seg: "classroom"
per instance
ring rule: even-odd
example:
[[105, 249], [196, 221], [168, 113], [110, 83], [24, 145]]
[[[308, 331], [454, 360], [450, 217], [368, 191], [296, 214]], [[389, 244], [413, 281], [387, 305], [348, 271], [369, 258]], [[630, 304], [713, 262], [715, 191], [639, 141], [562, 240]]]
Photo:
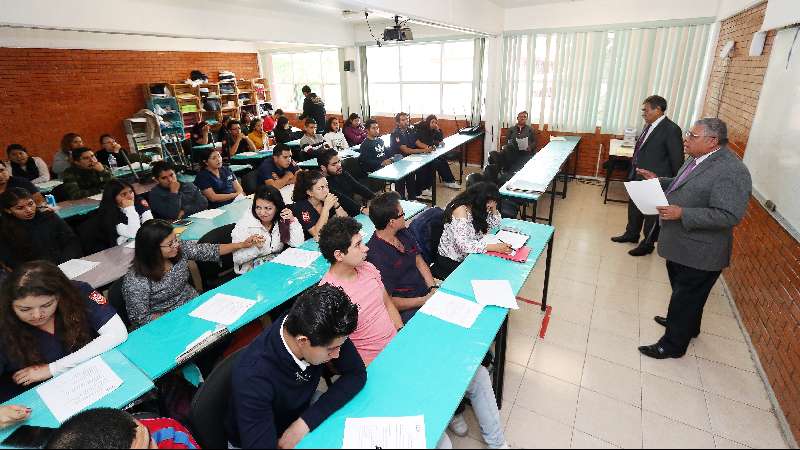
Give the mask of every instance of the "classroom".
[[0, 448], [104, 449], [109, 448], [410, 448], [798, 448], [800, 433], [800, 113], [800, 3], [796, 0], [461, 0], [455, 1], [313, 0], [80, 0], [0, 0], [0, 317]]

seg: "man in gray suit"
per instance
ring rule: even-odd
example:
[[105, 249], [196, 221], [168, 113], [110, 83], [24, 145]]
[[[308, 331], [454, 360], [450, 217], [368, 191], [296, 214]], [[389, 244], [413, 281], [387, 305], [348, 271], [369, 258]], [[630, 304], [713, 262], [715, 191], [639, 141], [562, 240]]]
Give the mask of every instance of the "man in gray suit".
[[[723, 269], [729, 266], [733, 245], [733, 229], [742, 219], [746, 211], [752, 188], [751, 178], [748, 169], [738, 157], [727, 148], [727, 126], [721, 119], [710, 118], [697, 121], [691, 131], [687, 132], [684, 141], [685, 150], [691, 157], [683, 166], [676, 177], [660, 179], [670, 205], [658, 209], [662, 228], [658, 251], [667, 261], [667, 269], [673, 292], [670, 301], [667, 317], [655, 317], [655, 321], [666, 328], [666, 334], [655, 344], [638, 348], [642, 354], [655, 359], [680, 358], [685, 354], [691, 339], [699, 335], [704, 307], [711, 291]], [[647, 179], [656, 178], [656, 173], [640, 169], [638, 173]]]

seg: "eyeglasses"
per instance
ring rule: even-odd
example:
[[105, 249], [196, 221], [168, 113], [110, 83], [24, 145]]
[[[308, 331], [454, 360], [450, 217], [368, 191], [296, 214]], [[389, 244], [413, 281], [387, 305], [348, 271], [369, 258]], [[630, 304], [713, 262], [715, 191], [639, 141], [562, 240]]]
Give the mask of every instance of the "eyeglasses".
[[397, 216], [394, 217], [394, 219], [401, 219], [405, 217], [405, 215], [404, 211], [400, 211]]
[[164, 248], [176, 248], [180, 246], [180, 241], [177, 239], [175, 239], [171, 241], [166, 245], [162, 245], [159, 247]]
[[708, 135], [699, 135], [695, 134], [690, 131], [688, 131], [683, 135], [688, 139], [694, 139], [702, 137], [710, 137], [718, 139], [720, 138], [718, 136]]

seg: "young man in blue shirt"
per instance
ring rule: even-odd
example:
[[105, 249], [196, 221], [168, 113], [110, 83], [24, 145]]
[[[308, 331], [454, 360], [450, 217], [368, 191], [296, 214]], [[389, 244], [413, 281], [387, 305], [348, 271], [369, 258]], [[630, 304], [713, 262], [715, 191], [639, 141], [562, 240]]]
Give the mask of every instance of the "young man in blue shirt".
[[[231, 446], [244, 449], [257, 448], [294, 448], [311, 431], [352, 399], [364, 387], [367, 377], [365, 365], [348, 336], [355, 331], [358, 321], [358, 309], [341, 289], [328, 285], [313, 287], [300, 296], [288, 314], [278, 319], [242, 352], [233, 370], [231, 407], [226, 424], [227, 433]], [[329, 362], [340, 376], [317, 401], [313, 402], [324, 368]]]
[[273, 156], [264, 160], [258, 168], [258, 185], [266, 184], [270, 185], [280, 190], [287, 186], [293, 185], [296, 180], [296, 172], [300, 169], [294, 162], [292, 156], [292, 149], [284, 144], [277, 144], [273, 151]]

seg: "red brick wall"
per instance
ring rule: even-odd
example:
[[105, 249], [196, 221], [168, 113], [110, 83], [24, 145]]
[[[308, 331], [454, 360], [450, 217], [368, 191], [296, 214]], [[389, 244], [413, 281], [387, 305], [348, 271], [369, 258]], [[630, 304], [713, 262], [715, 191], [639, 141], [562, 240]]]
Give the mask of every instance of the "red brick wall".
[[[757, 57], [748, 56], [753, 34], [759, 31], [762, 25], [767, 4], [765, 2], [724, 21], [721, 25], [719, 38], [714, 54], [715, 58], [710, 76], [703, 117], [718, 117], [725, 121], [729, 128], [729, 138], [733, 149], [742, 157], [749, 137], [749, 132], [756, 110], [776, 31], [770, 32], [767, 37], [763, 54]], [[730, 39], [735, 42], [732, 58], [726, 61], [719, 58], [719, 52]]]
[[79, 50], [0, 48], [0, 102], [2, 109], [0, 116], [0, 152], [5, 160], [4, 148], [11, 143], [22, 143], [35, 155], [40, 156], [50, 163], [63, 135], [69, 132], [75, 132], [81, 135], [88, 146], [97, 148], [100, 134], [110, 133], [121, 143], [126, 142], [121, 121], [145, 107], [142, 84], [156, 82], [177, 82], [186, 79], [192, 70], [202, 70], [215, 80], [220, 70], [231, 70], [240, 78], [260, 77], [257, 54], [184, 52]]
[[[796, 439], [800, 440], [800, 326], [800, 244], [780, 226], [755, 199], [751, 200], [745, 219], [735, 230], [734, 253], [731, 267], [724, 272], [725, 279], [772, 387]], [[705, 106], [706, 115], [713, 115], [721, 103], [720, 117], [728, 123], [733, 148], [742, 156], [745, 152], [752, 123], [775, 33], [770, 32], [763, 56], [752, 58], [747, 56], [752, 34], [760, 29], [767, 3], [763, 3], [722, 22], [718, 48], [731, 38], [736, 41], [734, 56], [729, 65], [730, 71], [720, 99], [721, 69], [719, 59], [715, 61]]]

